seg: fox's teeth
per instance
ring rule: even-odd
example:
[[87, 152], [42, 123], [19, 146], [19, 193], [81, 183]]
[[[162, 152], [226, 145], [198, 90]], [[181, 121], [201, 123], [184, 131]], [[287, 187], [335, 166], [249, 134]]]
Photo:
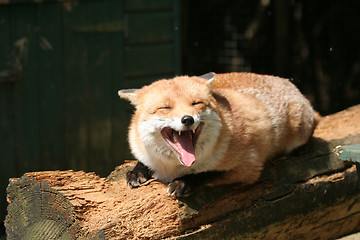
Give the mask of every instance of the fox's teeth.
[[192, 130], [193, 134], [195, 134], [195, 129]]
[[181, 131], [178, 131], [179, 137], [181, 135]]

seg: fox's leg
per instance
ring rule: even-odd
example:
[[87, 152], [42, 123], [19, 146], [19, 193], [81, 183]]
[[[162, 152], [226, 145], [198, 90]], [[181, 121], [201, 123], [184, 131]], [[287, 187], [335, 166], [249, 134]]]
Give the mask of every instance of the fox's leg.
[[168, 190], [167, 190], [169, 195], [176, 198], [183, 197], [187, 196], [188, 195], [194, 190], [199, 187], [214, 179], [218, 178], [224, 174], [226, 172], [216, 171], [209, 171], [211, 172], [206, 172], [195, 174], [186, 175], [182, 177], [174, 179], [173, 181], [168, 184]]
[[128, 186], [132, 188], [136, 188], [140, 186], [143, 183], [150, 179], [152, 174], [151, 170], [146, 166], [142, 163], [138, 161], [137, 165], [136, 165], [132, 171], [127, 172], [126, 177], [126, 182]]

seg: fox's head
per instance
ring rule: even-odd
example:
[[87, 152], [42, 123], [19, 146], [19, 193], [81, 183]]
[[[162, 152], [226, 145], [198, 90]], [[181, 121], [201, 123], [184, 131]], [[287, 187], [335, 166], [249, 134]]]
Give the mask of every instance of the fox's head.
[[211, 153], [211, 149], [215, 146], [221, 127], [219, 116], [216, 110], [216, 101], [211, 93], [211, 84], [214, 79], [214, 73], [210, 73], [199, 77], [194, 77], [182, 76], [167, 80], [160, 80], [153, 83], [140, 89], [133, 89], [121, 90], [118, 92], [119, 96], [130, 101], [136, 108], [130, 129], [130, 144], [134, 154], [134, 148], [139, 148], [138, 141], [131, 139], [136, 137], [131, 135], [137, 135], [141, 142], [143, 148], [153, 156], [158, 156], [171, 162], [174, 154], [182, 165], [189, 167], [197, 160], [206, 158]]

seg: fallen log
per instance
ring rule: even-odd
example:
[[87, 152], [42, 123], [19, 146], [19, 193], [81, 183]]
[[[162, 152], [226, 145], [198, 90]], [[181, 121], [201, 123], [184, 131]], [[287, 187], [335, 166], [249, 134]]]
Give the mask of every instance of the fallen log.
[[93, 173], [69, 171], [53, 171], [26, 173], [21, 178], [11, 179], [7, 189], [8, 211], [5, 222], [8, 239], [158, 239], [162, 238], [177, 239], [216, 239], [220, 238], [257, 239], [334, 239], [360, 230], [360, 193], [359, 176], [355, 164], [350, 161], [342, 161], [333, 151], [336, 146], [360, 143], [360, 105], [323, 118], [315, 131], [313, 139], [305, 146], [300, 148], [290, 155], [269, 161], [258, 183], [251, 186], [244, 186], [240, 184], [212, 187], [204, 186], [185, 199], [174, 200], [166, 195], [166, 185], [153, 180], [136, 189], [130, 189], [126, 187], [124, 175], [135, 163], [129, 162], [118, 167], [106, 178], [101, 178]]

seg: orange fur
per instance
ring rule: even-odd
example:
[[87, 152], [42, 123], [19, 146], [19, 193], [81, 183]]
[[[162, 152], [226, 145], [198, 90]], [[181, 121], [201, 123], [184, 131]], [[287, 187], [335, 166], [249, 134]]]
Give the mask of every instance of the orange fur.
[[[252, 183], [258, 179], [266, 160], [280, 153], [288, 152], [307, 142], [315, 127], [318, 117], [309, 102], [291, 82], [286, 79], [272, 76], [249, 73], [229, 73], [225, 74], [216, 74], [214, 80], [207, 81], [198, 77], [183, 76], [168, 80], [160, 80], [133, 92], [119, 91], [120, 96], [130, 101], [137, 107], [129, 129], [129, 141], [133, 153], [141, 162], [154, 171], [154, 176], [164, 181], [170, 181], [175, 178], [188, 174], [214, 170], [228, 171], [227, 179], [223, 179], [223, 183], [239, 182]], [[159, 132], [166, 127], [171, 127], [175, 133], [185, 131], [195, 131], [199, 125], [203, 124], [195, 150], [196, 161], [190, 166], [183, 166], [179, 160], [176, 152], [163, 138]], [[194, 126], [186, 127], [181, 124], [180, 119], [186, 115], [194, 117], [195, 121]]]

